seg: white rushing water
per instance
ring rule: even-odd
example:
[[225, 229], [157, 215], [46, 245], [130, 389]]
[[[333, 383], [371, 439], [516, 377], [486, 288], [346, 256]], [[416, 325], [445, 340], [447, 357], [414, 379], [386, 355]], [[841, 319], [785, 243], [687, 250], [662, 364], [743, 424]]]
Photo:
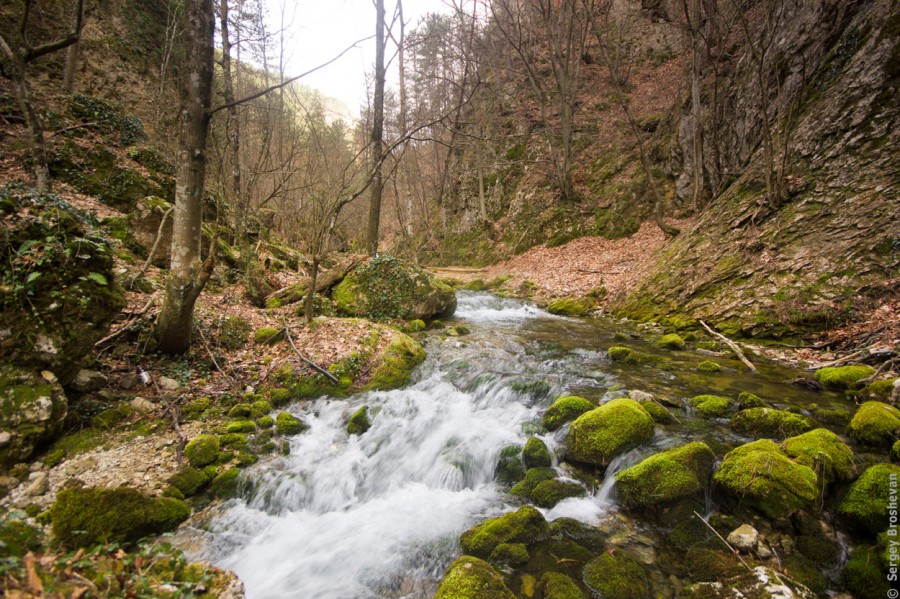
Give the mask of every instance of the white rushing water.
[[[486, 323], [514, 328], [529, 318], [551, 315], [520, 302], [481, 295], [462, 295], [456, 316], [475, 329], [464, 345], [452, 340], [434, 342], [414, 384], [402, 390], [364, 394], [343, 400], [320, 400], [293, 409], [311, 428], [292, 439], [290, 455], [245, 471], [245, 482], [252, 490], [224, 505], [206, 528], [199, 557], [236, 572], [245, 583], [249, 598], [276, 598], [341, 599], [388, 596], [428, 597], [454, 554], [458, 535], [483, 517], [503, 511], [504, 496], [492, 480], [498, 451], [507, 444], [525, 442], [522, 424], [537, 418], [543, 409], [529, 394], [513, 390], [523, 372], [541, 372], [541, 360], [529, 357], [514, 339], [477, 330]], [[368, 405], [372, 426], [363, 436], [349, 437], [344, 429], [349, 414], [361, 405]]]

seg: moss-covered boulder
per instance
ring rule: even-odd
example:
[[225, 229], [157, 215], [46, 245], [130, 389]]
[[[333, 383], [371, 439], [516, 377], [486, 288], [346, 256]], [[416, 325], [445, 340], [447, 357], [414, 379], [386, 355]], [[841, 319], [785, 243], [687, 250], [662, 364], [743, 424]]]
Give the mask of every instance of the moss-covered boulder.
[[535, 437], [531, 437], [527, 441], [524, 447], [522, 458], [526, 468], [543, 468], [552, 466], [552, 457], [549, 450], [544, 442]]
[[875, 370], [868, 366], [862, 365], [851, 365], [847, 366], [820, 368], [815, 374], [818, 381], [827, 387], [838, 389], [848, 389], [854, 387], [858, 381], [875, 373]]
[[728, 415], [732, 410], [735, 402], [730, 398], [722, 396], [704, 394], [692, 397], [688, 403], [693, 408], [702, 416], [706, 418], [719, 418]]
[[657, 345], [668, 349], [677, 350], [683, 350], [686, 346], [685, 340], [679, 335], [675, 333], [671, 333], [663, 336], [657, 340]]
[[594, 298], [588, 297], [569, 297], [556, 300], [550, 303], [546, 310], [552, 314], [573, 317], [580, 317], [585, 316], [596, 307], [596, 302]]
[[299, 419], [288, 412], [280, 412], [275, 419], [276, 432], [281, 435], [293, 435], [301, 433], [309, 427]]
[[890, 522], [889, 517], [888, 500], [892, 487], [891, 477], [894, 477], [894, 492], [900, 478], [900, 466], [892, 464], [876, 464], [868, 468], [852, 485], [843, 500], [838, 507], [838, 513], [854, 525], [874, 533], [878, 533], [887, 529]]
[[168, 482], [180, 492], [184, 498], [194, 495], [205, 486], [209, 479], [203, 471], [193, 467], [185, 467], [180, 470], [170, 477]]
[[766, 401], [760, 397], [752, 393], [746, 392], [741, 392], [738, 397], [738, 408], [741, 410], [756, 408], [769, 407]]
[[464, 555], [455, 560], [449, 567], [442, 580], [434, 599], [515, 599], [516, 595], [507, 587], [501, 575], [486, 562], [475, 557]]
[[495, 548], [491, 553], [489, 561], [494, 564], [505, 565], [518, 565], [526, 563], [530, 557], [526, 545], [519, 543], [502, 543]]
[[9, 466], [25, 460], [31, 456], [37, 447], [54, 439], [62, 429], [68, 407], [66, 395], [54, 374], [46, 370], [40, 373], [7, 365], [0, 367], [0, 466]]
[[545, 508], [551, 508], [564, 499], [575, 497], [580, 497], [585, 495], [585, 489], [580, 485], [574, 482], [553, 479], [539, 482], [532, 490], [529, 497], [539, 506]]
[[413, 371], [426, 357], [424, 349], [408, 335], [393, 330], [392, 336], [380, 355], [373, 358], [375, 365], [371, 372], [371, 376], [366, 388], [376, 390], [385, 390], [394, 389], [406, 385], [409, 381]]
[[635, 401], [627, 398], [620, 398], [611, 401], [580, 416], [572, 423], [566, 438], [566, 459], [605, 468], [612, 458], [641, 444], [653, 437], [654, 423], [649, 413]]
[[561, 573], [555, 572], [546, 572], [542, 577], [540, 581], [540, 587], [542, 591], [544, 599], [584, 599], [584, 595], [572, 578]]
[[190, 464], [196, 468], [201, 468], [216, 461], [220, 448], [219, 438], [214, 435], [204, 434], [196, 437], [189, 442], [185, 447], [184, 454]]
[[765, 437], [781, 439], [812, 430], [816, 424], [809, 418], [801, 414], [768, 408], [751, 408], [739, 412], [730, 420], [731, 427], [735, 432], [745, 435], [757, 437]]
[[346, 426], [346, 430], [349, 435], [363, 435], [371, 426], [368, 416], [368, 410], [367, 406], [362, 406], [352, 414]]
[[653, 399], [645, 399], [637, 401], [651, 416], [655, 423], [665, 425], [673, 424], [676, 420], [675, 416], [665, 407]]
[[784, 453], [798, 463], [809, 467], [827, 482], [852, 480], [855, 474], [855, 469], [852, 450], [834, 433], [824, 428], [820, 428], [786, 439], [781, 446]]
[[651, 599], [653, 596], [649, 579], [646, 570], [635, 560], [620, 550], [611, 550], [602, 554], [587, 564], [584, 569], [583, 576], [585, 585], [601, 599]]
[[273, 345], [284, 339], [284, 330], [268, 326], [263, 326], [256, 330], [253, 335], [254, 342], [258, 344]]
[[484, 558], [488, 558], [497, 546], [504, 543], [521, 543], [527, 546], [543, 540], [548, 536], [549, 526], [541, 513], [532, 506], [524, 506], [516, 511], [486, 521], [463, 533], [460, 538], [461, 547], [466, 554]]
[[782, 453], [778, 445], [770, 440], [763, 439], [737, 447], [728, 453], [714, 476], [714, 481], [728, 493], [776, 520], [784, 519], [801, 509], [809, 507], [818, 498], [819, 482], [816, 473], [808, 467], [792, 460]]
[[641, 509], [671, 504], [693, 497], [702, 497], [710, 479], [715, 461], [715, 456], [710, 448], [703, 442], [694, 442], [658, 453], [617, 474], [615, 485], [617, 498], [621, 504], [630, 509]]
[[7, 202], [15, 208], [10, 211], [0, 210], [0, 353], [3, 365], [21, 367], [30, 372], [51, 371], [63, 387], [70, 383], [80, 368], [82, 360], [94, 347], [95, 342], [107, 333], [110, 322], [125, 304], [122, 291], [116, 282], [113, 271], [113, 251], [91, 215], [73, 207], [54, 194], [38, 195], [23, 187], [0, 187], [0, 204]]
[[863, 403], [852, 418], [848, 427], [848, 434], [857, 442], [863, 445], [878, 447], [890, 447], [900, 436], [900, 410], [893, 406], [878, 401], [870, 401]]
[[630, 357], [633, 352], [633, 349], [623, 346], [611, 346], [607, 351], [608, 355], [612, 361], [624, 361]]
[[184, 502], [168, 497], [159, 498], [146, 496], [137, 490], [125, 487], [112, 489], [72, 488], [60, 491], [50, 511], [53, 532], [57, 539], [69, 548], [84, 547], [99, 543], [113, 542], [118, 543], [133, 543], [146, 536], [170, 531], [189, 516], [191, 510]]
[[510, 445], [502, 448], [499, 453], [497, 459], [494, 474], [494, 479], [499, 483], [503, 485], [513, 485], [524, 479], [526, 472], [522, 459], [522, 446], [516, 445]]
[[568, 422], [573, 420], [582, 414], [595, 408], [596, 406], [588, 400], [584, 398], [576, 396], [564, 396], [556, 399], [543, 415], [543, 424], [550, 431], [556, 430]]
[[713, 361], [706, 360], [701, 362], [697, 365], [697, 370], [701, 372], [710, 373], [719, 373], [721, 370], [721, 366], [717, 363]]
[[861, 599], [881, 599], [890, 596], [891, 586], [876, 547], [867, 545], [862, 545], [855, 548], [852, 552], [849, 559], [845, 565], [842, 575], [843, 581], [847, 589], [852, 592], [854, 597]]
[[534, 488], [542, 482], [552, 480], [556, 478], [556, 472], [551, 468], [533, 468], [526, 471], [523, 479], [513, 486], [510, 490], [511, 495], [525, 499], [530, 499]]
[[333, 290], [333, 298], [340, 315], [377, 319], [428, 319], [453, 313], [456, 308], [456, 297], [453, 289], [413, 263], [387, 254], [381, 254], [356, 266]]
[[238, 487], [238, 480], [240, 473], [240, 469], [235, 467], [224, 471], [213, 478], [210, 484], [210, 490], [214, 495], [223, 499], [233, 497], [236, 495]]

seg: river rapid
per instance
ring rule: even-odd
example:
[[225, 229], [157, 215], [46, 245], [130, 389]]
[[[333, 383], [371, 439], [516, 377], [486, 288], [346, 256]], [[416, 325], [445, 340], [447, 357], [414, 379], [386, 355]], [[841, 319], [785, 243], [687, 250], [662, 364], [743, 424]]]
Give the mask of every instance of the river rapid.
[[[387, 392], [370, 392], [339, 399], [324, 398], [295, 404], [289, 409], [311, 428], [291, 439], [290, 455], [261, 462], [243, 472], [240, 497], [208, 509], [202, 520], [178, 536], [192, 559], [203, 559], [236, 572], [245, 583], [248, 598], [346, 599], [376, 597], [432, 597], [448, 564], [459, 554], [458, 535], [480, 521], [518, 507], [493, 478], [499, 450], [537, 435], [552, 451], [563, 443], [567, 426], [554, 433], [543, 432], [539, 418], [555, 397], [574, 393], [600, 402], [636, 389], [683, 399], [702, 393], [736, 394], [742, 390], [778, 399], [782, 405], [839, 405], [844, 400], [836, 395], [809, 392], [786, 383], [798, 373], [772, 364], [762, 364], [759, 375], [743, 374], [739, 362], [716, 357], [724, 372], [713, 376], [696, 372], [695, 364], [710, 357], [689, 351], [668, 352], [642, 340], [634, 324], [556, 317], [524, 302], [480, 293], [460, 292], [458, 310], [449, 325], [465, 325], [472, 333], [458, 338], [430, 332], [424, 344], [429, 355], [406, 388]], [[612, 483], [614, 473], [661, 449], [692, 440], [705, 440], [720, 457], [729, 448], [748, 440], [731, 433], [726, 422], [695, 419], [669, 431], [658, 428], [651, 442], [616, 459], [602, 479], [591, 479], [555, 465], [562, 476], [577, 478], [586, 488], [586, 497], [568, 499], [543, 512], [548, 521], [565, 516], [621, 534], [653, 560], [661, 539], [652, 528], [636, 524], [617, 510]], [[667, 369], [611, 363], [604, 350], [623, 341], [633, 348], [666, 356]], [[344, 429], [349, 415], [362, 405], [368, 406], [372, 427], [362, 436], [349, 436]]]

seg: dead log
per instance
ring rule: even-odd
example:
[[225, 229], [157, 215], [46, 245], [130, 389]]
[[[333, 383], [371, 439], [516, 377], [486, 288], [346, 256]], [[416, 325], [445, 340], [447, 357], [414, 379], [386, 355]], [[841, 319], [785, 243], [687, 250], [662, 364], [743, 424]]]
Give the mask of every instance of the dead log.
[[[341, 282], [348, 272], [365, 259], [366, 255], [350, 255], [340, 259], [331, 269], [317, 275], [315, 292], [320, 293], [325, 292]], [[299, 282], [271, 293], [266, 299], [266, 307], [278, 307], [301, 301], [305, 298], [309, 283], [309, 277], [303, 277]]]
[[757, 369], [749, 360], [738, 345], [723, 335], [712, 330], [706, 323], [701, 320], [700, 323], [707, 331], [711, 335], [722, 342], [732, 350], [740, 360], [743, 363], [754, 373]]

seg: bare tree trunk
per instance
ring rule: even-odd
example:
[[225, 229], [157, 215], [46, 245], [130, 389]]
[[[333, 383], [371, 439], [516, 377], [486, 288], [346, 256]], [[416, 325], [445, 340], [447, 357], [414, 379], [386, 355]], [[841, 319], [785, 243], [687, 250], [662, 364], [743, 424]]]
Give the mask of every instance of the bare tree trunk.
[[74, 85], [75, 72], [80, 53], [80, 42], [77, 42], [68, 47], [67, 51], [66, 60], [63, 77], [63, 90], [67, 93], [73, 93]]
[[315, 254], [312, 259], [312, 263], [310, 273], [310, 283], [305, 300], [304, 312], [307, 325], [311, 324], [314, 314], [314, 296], [315, 296], [320, 259], [319, 255]]
[[235, 231], [236, 243], [243, 258], [246, 254], [247, 239], [246, 226], [248, 209], [247, 200], [243, 191], [240, 146], [240, 124], [238, 112], [238, 106], [234, 104], [235, 100], [232, 72], [231, 52], [232, 46], [229, 33], [229, 13], [228, 0], [220, 0], [220, 26], [222, 49], [223, 93], [225, 103], [229, 105], [227, 110], [228, 118], [228, 137], [232, 154], [232, 191], [235, 201]]
[[373, 256], [377, 253], [378, 247], [381, 205], [383, 184], [382, 177], [383, 142], [383, 114], [385, 75], [384, 53], [385, 49], [385, 17], [384, 0], [376, 0], [376, 50], [375, 83], [373, 106], [373, 125], [371, 133], [372, 155], [372, 164], [373, 172], [370, 207], [368, 223], [367, 249], [369, 254]]
[[200, 265], [200, 245], [202, 237], [202, 203], [204, 191], [206, 160], [206, 144], [209, 125], [213, 70], [213, 51], [214, 17], [212, 0], [185, 0], [185, 66], [181, 84], [181, 101], [179, 143], [170, 274], [166, 283], [166, 294], [158, 321], [158, 348], [166, 354], [179, 354], [186, 352], [190, 345], [194, 305], [212, 273], [215, 252], [212, 246], [207, 259]]
[[691, 96], [692, 100], [693, 140], [692, 146], [693, 154], [693, 192], [692, 203], [695, 210], [699, 211], [703, 206], [703, 173], [702, 116], [702, 110], [699, 83], [700, 77], [700, 34], [701, 14], [700, 0], [692, 0], [690, 20], [691, 43], [692, 49], [691, 72]]

